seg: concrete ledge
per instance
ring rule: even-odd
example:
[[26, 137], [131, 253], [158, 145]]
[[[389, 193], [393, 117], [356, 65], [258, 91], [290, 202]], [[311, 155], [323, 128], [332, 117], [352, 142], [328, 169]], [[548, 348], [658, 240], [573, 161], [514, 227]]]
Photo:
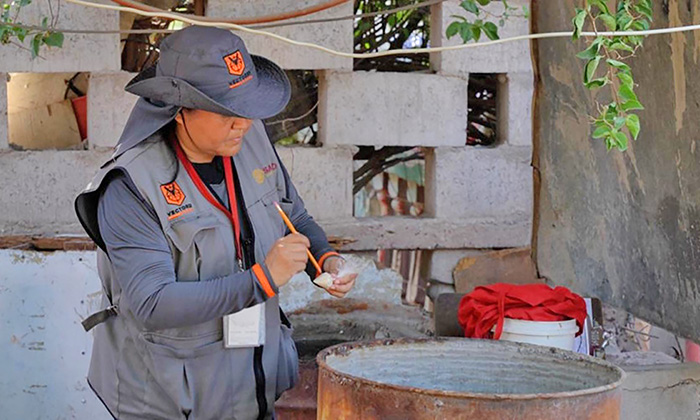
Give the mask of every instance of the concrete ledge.
[[[245, 42], [250, 52], [270, 59], [285, 69], [352, 69], [353, 59], [340, 57], [306, 47], [296, 46], [265, 36], [236, 32]], [[353, 52], [353, 20], [343, 20], [330, 22], [287, 26], [276, 28], [262, 29], [294, 40], [312, 43], [345, 52]], [[258, 0], [254, 1], [232, 0], [209, 0], [207, 6], [207, 16], [228, 18], [233, 17], [254, 17], [303, 9], [319, 4], [318, 1], [310, 0], [288, 1]], [[285, 22], [302, 21], [335, 17], [353, 14], [353, 3], [347, 2], [330, 9], [307, 16], [283, 21]]]
[[440, 146], [461, 146], [466, 144], [467, 104], [467, 84], [463, 79], [429, 74], [359, 72], [324, 72], [319, 79], [319, 98], [321, 106], [319, 110], [320, 139], [325, 145], [342, 144], [384, 146], [390, 145], [435, 147]]
[[352, 147], [326, 147], [318, 148], [296, 147], [278, 147], [277, 150], [310, 214], [317, 220], [332, 220], [352, 217], [353, 212], [352, 189], [353, 156], [354, 152]]
[[[442, 74], [468, 77], [469, 73], [498, 73], [532, 71], [532, 66], [529, 41], [525, 40], [486, 47], [471, 48], [459, 51], [451, 51], [431, 54], [431, 67]], [[463, 43], [461, 38], [457, 35], [448, 40], [445, 34], [446, 29], [450, 23], [457, 20], [450, 15], [470, 15], [459, 6], [459, 2], [445, 2], [432, 6], [431, 12], [431, 43], [433, 47], [459, 45]], [[529, 20], [521, 17], [510, 17], [504, 27], [499, 27], [499, 36], [503, 38], [529, 34]], [[501, 2], [493, 2], [485, 9], [495, 15], [501, 15], [503, 11], [503, 6]], [[529, 6], [530, 2], [526, 0], [514, 0], [507, 3], [521, 10], [523, 5]], [[498, 25], [498, 18], [480, 16], [486, 21], [491, 21]], [[481, 42], [488, 41], [488, 37], [482, 36]]]
[[77, 151], [41, 151], [29, 152], [7, 151], [0, 154], [0, 166], [4, 178], [0, 184], [0, 234], [7, 235], [27, 233], [52, 235], [58, 233], [84, 233], [75, 215], [73, 204], [75, 197], [88, 183], [101, 164], [109, 158], [111, 152]]
[[[69, 72], [92, 71], [118, 71], [121, 67], [119, 34], [65, 34], [64, 44], [62, 48], [41, 48], [40, 57], [32, 60], [30, 52], [13, 45], [3, 45], [0, 49], [0, 72]], [[64, 29], [99, 30], [119, 30], [119, 12], [86, 7], [62, 2], [58, 26]], [[51, 17], [48, 1], [35, 1], [23, 8], [18, 20], [26, 25], [40, 25], [43, 17]], [[27, 38], [23, 46], [28, 47], [31, 40]]]
[[422, 218], [418, 219], [394, 217], [354, 219], [320, 223], [328, 235], [354, 240], [342, 247], [342, 251], [355, 251], [385, 249], [448, 249], [471, 248], [504, 248], [525, 246], [529, 244], [532, 221], [529, 217], [515, 221], [507, 222], [491, 219], [446, 220]]
[[90, 147], [114, 147], [120, 137], [127, 120], [138, 97], [124, 91], [125, 86], [135, 74], [124, 72], [116, 73], [94, 73], [90, 75], [88, 95], [88, 139]]
[[623, 395], [622, 401], [621, 420], [691, 419], [697, 419], [700, 396], [700, 363], [678, 363], [674, 364], [650, 365], [637, 366], [630, 364], [621, 366], [628, 375], [622, 385]]
[[502, 146], [488, 149], [471, 147], [451, 148], [438, 148], [426, 157], [426, 175], [428, 188], [428, 214], [438, 218], [451, 219], [480, 218], [489, 217], [504, 223], [532, 218], [533, 198], [533, 181], [531, 163], [531, 147], [520, 147]]

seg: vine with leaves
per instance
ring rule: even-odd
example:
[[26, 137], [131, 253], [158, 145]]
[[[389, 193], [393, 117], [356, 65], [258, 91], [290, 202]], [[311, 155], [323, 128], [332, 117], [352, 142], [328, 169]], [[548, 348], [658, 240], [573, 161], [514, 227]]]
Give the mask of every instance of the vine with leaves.
[[[573, 40], [578, 40], [587, 23], [596, 35], [576, 57], [586, 60], [583, 77], [583, 84], [591, 91], [606, 87], [610, 89], [611, 102], [603, 104], [595, 100], [597, 116], [590, 116], [594, 129], [592, 137], [596, 139], [603, 139], [608, 150], [615, 149], [625, 152], [630, 142], [630, 138], [636, 140], [641, 130], [640, 116], [632, 112], [645, 109], [634, 92], [635, 84], [631, 67], [625, 61], [633, 57], [642, 45], [644, 36], [598, 36], [599, 28], [604, 28], [608, 31], [641, 31], [650, 29], [653, 13], [651, 0], [584, 0], [584, 8], [575, 8]], [[447, 39], [459, 34], [464, 43], [472, 41], [479, 41], [482, 33], [492, 40], [499, 39], [498, 28], [494, 23], [480, 18], [487, 15], [492, 20], [497, 19], [502, 27], [508, 18], [514, 16], [518, 9], [510, 5], [507, 0], [465, 0], [460, 3], [461, 8], [478, 19], [472, 20], [464, 16], [454, 15], [455, 20], [447, 28], [446, 33]], [[503, 7], [503, 14], [496, 15], [485, 8], [493, 3], [501, 3]], [[615, 3], [617, 6], [611, 8], [608, 3]], [[527, 16], [527, 10], [523, 9], [523, 16]]]
[[[612, 37], [596, 36], [577, 57], [588, 61], [584, 67], [583, 82], [588, 89], [595, 90], [608, 87], [613, 101], [605, 105], [595, 101], [598, 115], [591, 118], [595, 128], [592, 138], [603, 139], [608, 150], [615, 148], [621, 151], [627, 150], [630, 138], [637, 139], [641, 129], [639, 116], [631, 112], [645, 109], [634, 91], [635, 84], [631, 67], [623, 61], [633, 57], [642, 44], [644, 38], [639, 36], [616, 36]], [[604, 25], [608, 31], [649, 30], [652, 20], [652, 0], [624, 0], [617, 2], [617, 9], [610, 9], [606, 0], [585, 0], [585, 7], [577, 10], [573, 22], [574, 27], [573, 40], [579, 39], [585, 23], [589, 22], [594, 32], [598, 34], [600, 25]]]
[[[30, 50], [33, 58], [38, 56], [42, 46], [53, 47], [63, 47], [64, 37], [63, 33], [52, 30], [58, 21], [60, 13], [60, 1], [56, 4], [55, 11], [52, 0], [47, 1], [51, 16], [44, 16], [41, 21], [41, 25], [30, 29], [20, 21], [20, 13], [23, 7], [30, 5], [32, 0], [0, 0], [0, 44], [4, 45], [11, 44]], [[25, 40], [29, 40], [30, 48], [24, 47]]]

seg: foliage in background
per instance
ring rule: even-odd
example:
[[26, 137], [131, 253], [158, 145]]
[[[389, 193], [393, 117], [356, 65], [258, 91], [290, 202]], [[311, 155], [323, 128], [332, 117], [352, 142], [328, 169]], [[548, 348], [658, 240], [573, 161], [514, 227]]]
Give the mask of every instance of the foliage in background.
[[[41, 46], [54, 47], [62, 47], [64, 40], [64, 34], [52, 30], [55, 26], [58, 20], [60, 13], [60, 1], [57, 4], [55, 13], [52, 4], [52, 0], [47, 0], [51, 15], [50, 17], [43, 17], [39, 28], [35, 29], [28, 29], [16, 26], [23, 23], [19, 20], [20, 14], [22, 8], [29, 5], [32, 0], [0, 0], [1, 9], [0, 14], [0, 45], [12, 44], [30, 50], [33, 58], [38, 57]], [[29, 40], [29, 48], [24, 46], [25, 40]]]
[[[449, 39], [458, 34], [465, 43], [473, 40], [478, 42], [481, 38], [482, 34], [492, 40], [499, 39], [498, 27], [503, 27], [506, 21], [511, 17], [529, 17], [529, 11], [525, 6], [521, 9], [511, 6], [507, 0], [464, 0], [459, 4], [464, 10], [478, 18], [472, 21], [470, 17], [459, 15], [451, 15], [458, 20], [453, 22], [446, 28], [446, 36]], [[495, 14], [484, 8], [492, 3], [501, 3], [504, 11], [500, 14]], [[498, 26], [490, 21], [486, 21], [481, 17], [488, 17], [492, 20], [498, 20]]]
[[[430, 6], [424, 6], [389, 14], [381, 14], [376, 16], [359, 18], [355, 20], [354, 36], [354, 52], [359, 53], [375, 52], [390, 49], [400, 49], [423, 48], [429, 46], [430, 30]], [[354, 66], [355, 70], [399, 71], [400, 72], [429, 71], [429, 54], [407, 54], [402, 55], [365, 59], [355, 59]], [[418, 3], [418, 0], [355, 0], [354, 13], [359, 14], [384, 11]]]
[[[592, 91], [608, 86], [611, 92], [612, 102], [605, 104], [596, 101], [598, 116], [592, 117], [595, 130], [592, 138], [603, 139], [608, 150], [615, 148], [621, 151], [627, 150], [630, 137], [636, 140], [640, 131], [640, 121], [639, 116], [630, 112], [644, 109], [634, 90], [635, 85], [631, 68], [624, 61], [632, 57], [641, 46], [644, 38], [639, 36], [619, 36], [611, 37], [597, 36], [587, 43], [587, 48], [576, 56], [587, 61], [584, 70], [583, 79], [585, 86]], [[620, 0], [616, 9], [610, 9], [606, 0], [585, 0], [585, 8], [576, 10], [576, 14], [573, 19], [574, 29], [573, 40], [578, 39], [586, 21], [592, 26], [593, 31], [597, 34], [600, 28], [612, 31], [649, 30], [652, 19], [652, 0]]]

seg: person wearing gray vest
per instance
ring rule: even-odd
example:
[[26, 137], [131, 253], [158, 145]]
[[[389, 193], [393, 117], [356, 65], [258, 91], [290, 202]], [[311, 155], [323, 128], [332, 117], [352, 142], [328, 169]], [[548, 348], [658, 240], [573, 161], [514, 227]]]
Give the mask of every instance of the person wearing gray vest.
[[[294, 386], [298, 372], [298, 358], [290, 324], [279, 307], [279, 288], [304, 269], [313, 278], [321, 274], [306, 258], [309, 250], [325, 272], [338, 273], [343, 259], [331, 249], [325, 234], [307, 211], [259, 120], [273, 116], [284, 109], [290, 98], [290, 84], [282, 69], [267, 59], [249, 54], [241, 38], [225, 30], [192, 26], [171, 35], [161, 42], [159, 63], [136, 76], [125, 89], [139, 97], [112, 156], [75, 200], [79, 221], [98, 246], [97, 261], [104, 292], [103, 309], [82, 322], [87, 331], [94, 327], [94, 343], [87, 381], [115, 419], [239, 419], [274, 419], [274, 403], [284, 391]], [[355, 275], [336, 277], [328, 293], [341, 298], [354, 286]], [[275, 206], [278, 202], [300, 233], [290, 234]]]

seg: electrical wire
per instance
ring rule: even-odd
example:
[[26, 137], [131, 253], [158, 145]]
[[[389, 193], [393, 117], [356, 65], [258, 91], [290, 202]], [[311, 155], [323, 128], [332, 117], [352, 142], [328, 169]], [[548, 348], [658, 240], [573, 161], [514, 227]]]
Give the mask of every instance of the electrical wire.
[[[65, 0], [66, 2], [89, 7], [134, 13], [145, 16], [154, 17], [164, 17], [196, 25], [236, 30], [247, 33], [265, 36], [293, 45], [315, 49], [337, 56], [351, 58], [373, 58], [396, 55], [432, 53], [490, 46], [512, 42], [536, 39], [566, 38], [571, 37], [573, 32], [556, 32], [531, 34], [469, 44], [425, 48], [405, 49], [398, 49], [369, 53], [353, 53], [343, 52], [312, 43], [293, 40], [280, 35], [231, 23], [215, 22], [199, 22], [189, 17], [182, 17], [169, 12], [162, 13], [147, 12], [127, 7], [107, 5], [81, 0]], [[643, 36], [676, 33], [700, 30], [700, 25], [683, 26], [639, 31], [633, 31], [581, 32], [581, 37]]]

